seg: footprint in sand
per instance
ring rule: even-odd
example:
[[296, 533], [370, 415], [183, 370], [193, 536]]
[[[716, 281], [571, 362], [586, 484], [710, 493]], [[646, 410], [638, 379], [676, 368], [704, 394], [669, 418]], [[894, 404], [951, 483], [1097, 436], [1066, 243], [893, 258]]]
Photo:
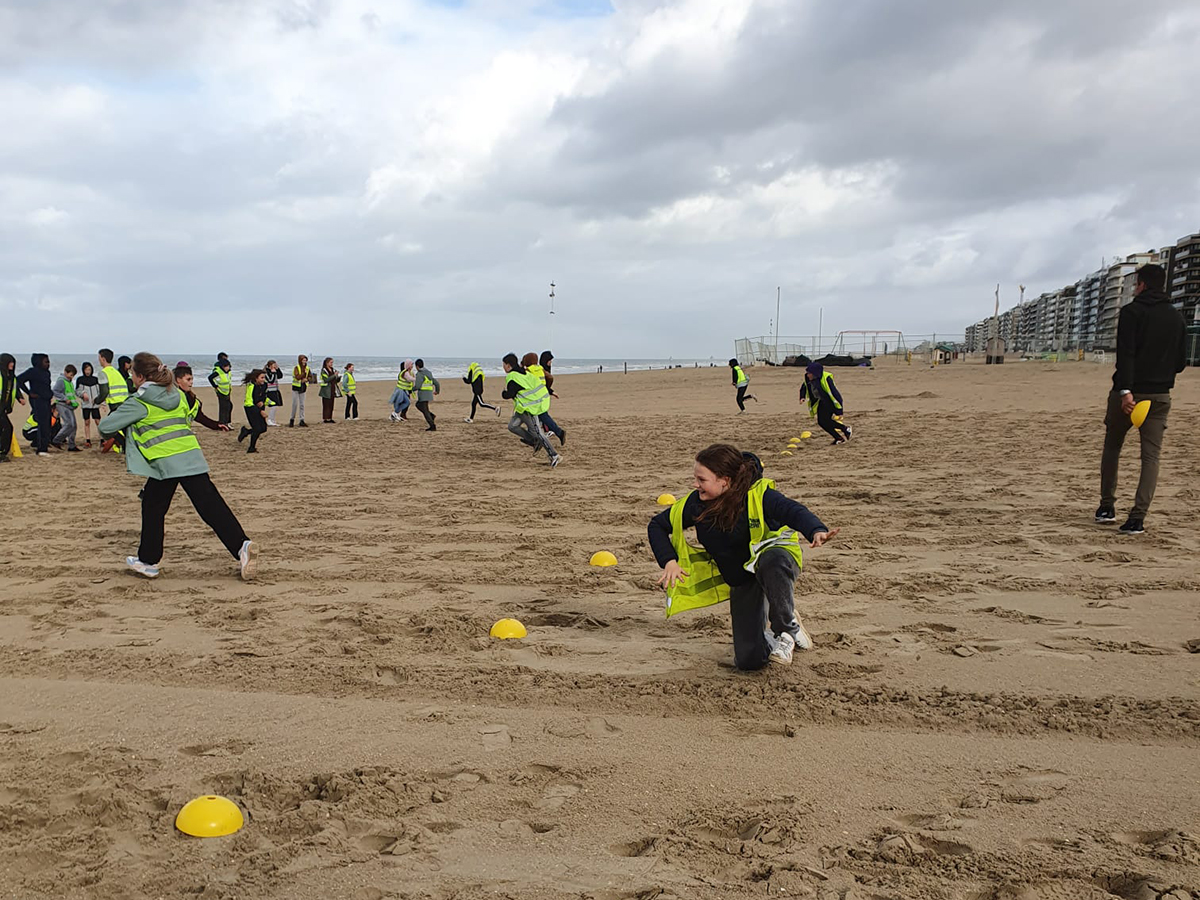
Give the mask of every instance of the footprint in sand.
[[496, 750], [508, 747], [512, 742], [512, 737], [507, 726], [502, 724], [494, 724], [485, 726], [479, 730], [485, 749]]
[[1055, 770], [1026, 770], [1007, 777], [992, 785], [999, 788], [999, 799], [1004, 802], [1022, 804], [1034, 804], [1054, 798], [1068, 786], [1069, 778], [1066, 774]]
[[926, 831], [937, 832], [954, 831], [973, 825], [976, 820], [965, 816], [957, 816], [949, 812], [927, 814], [923, 813], [905, 814], [897, 816], [895, 820], [901, 825]]
[[1200, 861], [1200, 843], [1195, 836], [1177, 829], [1150, 831], [1136, 831], [1113, 834], [1111, 837], [1118, 842], [1131, 847], [1138, 852], [1161, 859], [1184, 863]]
[[543, 810], [551, 810], [561, 808], [567, 800], [577, 795], [581, 788], [574, 784], [565, 783], [552, 785], [545, 791], [542, 797], [533, 803], [533, 808]]
[[964, 856], [975, 852], [970, 845], [959, 842], [938, 839], [927, 835], [903, 833], [885, 835], [877, 844], [873, 855], [879, 860], [898, 864], [911, 864], [915, 859], [939, 856]]
[[215, 744], [201, 744], [180, 748], [179, 752], [185, 755], [200, 757], [227, 757], [240, 755], [252, 746], [250, 742], [235, 739]]

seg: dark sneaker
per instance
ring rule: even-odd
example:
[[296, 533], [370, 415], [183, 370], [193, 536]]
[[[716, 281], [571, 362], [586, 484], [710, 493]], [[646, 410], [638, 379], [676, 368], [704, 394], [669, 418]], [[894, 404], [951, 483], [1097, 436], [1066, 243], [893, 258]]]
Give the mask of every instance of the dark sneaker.
[[1100, 524], [1110, 524], [1115, 523], [1116, 516], [1114, 508], [1101, 505], [1097, 510], [1095, 514], [1095, 521]]
[[559, 435], [558, 438], [560, 442], [560, 446], [565, 446], [565, 442], [566, 432], [564, 428]]
[[1117, 531], [1123, 535], [1139, 535], [1144, 533], [1144, 529], [1143, 520], [1130, 517], [1123, 523]]

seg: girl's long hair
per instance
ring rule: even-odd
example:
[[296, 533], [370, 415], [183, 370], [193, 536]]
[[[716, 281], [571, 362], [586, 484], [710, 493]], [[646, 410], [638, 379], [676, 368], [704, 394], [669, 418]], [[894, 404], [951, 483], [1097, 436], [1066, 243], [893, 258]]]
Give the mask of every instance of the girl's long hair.
[[242, 384], [250, 384], [255, 383], [258, 376], [266, 373], [262, 368], [255, 368], [245, 374]]
[[173, 374], [156, 355], [146, 352], [139, 352], [132, 359], [132, 371], [147, 381], [166, 387], [172, 386], [174, 382]]
[[720, 531], [731, 532], [736, 528], [739, 516], [745, 516], [747, 496], [751, 487], [760, 478], [761, 470], [754, 456], [745, 455], [734, 446], [727, 444], [714, 444], [699, 452], [694, 459], [719, 477], [729, 479], [729, 486], [724, 493], [711, 502], [698, 518], [707, 522]]

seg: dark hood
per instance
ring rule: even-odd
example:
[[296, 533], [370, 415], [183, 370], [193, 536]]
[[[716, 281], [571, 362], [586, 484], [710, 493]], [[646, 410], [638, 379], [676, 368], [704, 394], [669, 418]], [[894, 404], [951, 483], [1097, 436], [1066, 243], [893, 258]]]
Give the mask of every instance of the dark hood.
[[823, 375], [823, 365], [814, 362], [808, 364], [806, 367], [806, 372], [813, 375], [815, 379], [819, 380]]
[[1170, 302], [1170, 297], [1163, 291], [1149, 290], [1145, 290], [1134, 298], [1134, 302], [1150, 305], [1162, 303]]
[[8, 353], [0, 353], [0, 373], [7, 374], [10, 372], [10, 366], [15, 374], [15, 357]]
[[40, 353], [33, 353], [31, 356], [31, 365], [34, 369], [38, 369], [42, 367], [42, 361], [46, 356], [46, 354]]

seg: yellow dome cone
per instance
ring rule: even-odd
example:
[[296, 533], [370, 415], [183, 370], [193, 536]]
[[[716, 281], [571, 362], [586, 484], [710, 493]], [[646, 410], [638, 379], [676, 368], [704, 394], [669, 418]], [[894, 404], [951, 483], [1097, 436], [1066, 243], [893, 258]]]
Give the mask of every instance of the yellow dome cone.
[[497, 621], [490, 629], [490, 636], [494, 638], [503, 639], [520, 639], [527, 637], [527, 631], [524, 625], [520, 621], [510, 618], [506, 618]]
[[677, 502], [677, 498], [673, 494], [667, 493], [663, 493], [658, 496], [657, 501], [658, 505], [665, 506], [672, 506]]
[[1136, 404], [1131, 414], [1131, 420], [1134, 427], [1140, 428], [1144, 422], [1151, 408], [1152, 404], [1150, 400], [1144, 400], [1137, 403]]
[[598, 551], [590, 558], [590, 565], [598, 567], [609, 567], [617, 565], [617, 560], [614, 554], [608, 551]]
[[244, 826], [244, 818], [241, 809], [232, 801], [223, 797], [212, 795], [206, 795], [193, 799], [183, 806], [177, 815], [175, 825], [178, 830], [191, 836], [200, 837], [220, 837], [235, 833]]
[[780, 455], [783, 456], [791, 456], [793, 455], [792, 451], [788, 450], [783, 450], [785, 451], [781, 451]]
[[809, 431], [804, 431], [801, 435], [801, 439], [809, 439], [812, 437], [812, 433]]

